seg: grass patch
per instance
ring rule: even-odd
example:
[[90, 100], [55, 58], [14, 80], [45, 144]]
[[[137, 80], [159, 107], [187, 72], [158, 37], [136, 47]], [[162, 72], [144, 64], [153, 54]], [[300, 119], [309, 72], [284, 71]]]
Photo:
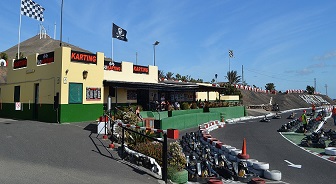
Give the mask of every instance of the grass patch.
[[[282, 135], [291, 141], [295, 144], [299, 146], [300, 146], [301, 140], [306, 136], [302, 133], [282, 132]], [[308, 147], [304, 147], [304, 148], [313, 152], [319, 153], [323, 155], [324, 155], [325, 150], [323, 149], [325, 148], [316, 148]], [[332, 141], [328, 140], [326, 142], [325, 140], [326, 146], [327, 148], [328, 144]]]

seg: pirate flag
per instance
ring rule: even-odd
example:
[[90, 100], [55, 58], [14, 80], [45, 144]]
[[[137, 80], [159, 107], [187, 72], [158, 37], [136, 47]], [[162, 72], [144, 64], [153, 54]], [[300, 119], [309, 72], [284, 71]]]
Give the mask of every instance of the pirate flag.
[[126, 37], [127, 31], [125, 30], [113, 23], [112, 36], [114, 38], [116, 38], [120, 40], [125, 41], [127, 42], [128, 40]]

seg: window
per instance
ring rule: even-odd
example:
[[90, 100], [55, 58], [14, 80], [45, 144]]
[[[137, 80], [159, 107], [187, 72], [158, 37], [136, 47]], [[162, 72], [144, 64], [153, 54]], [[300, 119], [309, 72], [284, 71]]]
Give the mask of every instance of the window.
[[15, 86], [14, 89], [14, 102], [20, 102], [20, 86]]
[[137, 91], [135, 90], [127, 90], [127, 100], [137, 100]]
[[68, 98], [69, 104], [82, 104], [83, 100], [83, 84], [81, 83], [69, 83], [69, 100]]
[[115, 97], [115, 95], [116, 89], [114, 87], [110, 86], [109, 87], [109, 96], [114, 97]]

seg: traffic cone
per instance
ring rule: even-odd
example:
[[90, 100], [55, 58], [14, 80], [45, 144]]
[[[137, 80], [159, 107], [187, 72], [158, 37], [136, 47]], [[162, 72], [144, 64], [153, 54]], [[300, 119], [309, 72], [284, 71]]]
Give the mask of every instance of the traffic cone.
[[246, 153], [246, 140], [244, 137], [242, 149], [242, 153], [240, 154], [238, 154], [238, 158], [243, 159], [249, 159], [249, 154]]
[[103, 140], [107, 140], [108, 138], [108, 136], [107, 135], [103, 135]]

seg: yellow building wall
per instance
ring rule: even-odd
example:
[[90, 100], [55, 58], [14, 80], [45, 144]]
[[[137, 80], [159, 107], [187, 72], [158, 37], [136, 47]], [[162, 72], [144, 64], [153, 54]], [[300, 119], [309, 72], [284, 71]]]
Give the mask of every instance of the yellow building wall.
[[218, 101], [218, 92], [209, 92], [209, 98], [209, 100], [207, 95], [208, 93], [206, 92], [196, 92], [196, 100], [199, 100], [204, 101], [206, 98], [207, 102], [208, 100], [211, 101], [215, 101], [217, 99]]
[[37, 59], [38, 53], [27, 57], [27, 67], [17, 69], [13, 69], [13, 62], [15, 61], [9, 63], [8, 67], [7, 78], [7, 83], [1, 85], [2, 94], [7, 94], [5, 95], [1, 95], [2, 103], [13, 103], [14, 99], [14, 86], [20, 86], [20, 102], [25, 103], [33, 103], [35, 94], [35, 84], [39, 84], [39, 97], [38, 101], [42, 104], [47, 103], [53, 103], [53, 97], [56, 93], [60, 91], [60, 77], [61, 65], [60, 50], [56, 50], [54, 54], [54, 62], [49, 64], [37, 65]]
[[[83, 83], [83, 104], [87, 104], [102, 103], [104, 102], [104, 98], [103, 91], [104, 91], [103, 84], [103, 78], [104, 74], [103, 70], [104, 66], [104, 54], [97, 51], [97, 64], [90, 64], [78, 62], [71, 62], [71, 49], [67, 47], [62, 47], [62, 58], [61, 83], [61, 92], [62, 96], [61, 97], [60, 104], [68, 104], [69, 98], [68, 99], [69, 89], [69, 83]], [[92, 101], [90, 100], [86, 100], [86, 87], [101, 88], [101, 99]], [[83, 78], [83, 71], [89, 71], [86, 79]]]
[[239, 101], [239, 95], [221, 95], [220, 99], [222, 100], [231, 101]]

